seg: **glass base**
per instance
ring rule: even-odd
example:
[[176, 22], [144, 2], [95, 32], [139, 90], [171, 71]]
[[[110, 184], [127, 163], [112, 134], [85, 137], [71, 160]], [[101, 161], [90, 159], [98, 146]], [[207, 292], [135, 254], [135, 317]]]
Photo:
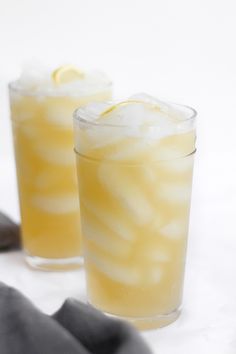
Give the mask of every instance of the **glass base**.
[[170, 313], [162, 315], [158, 315], [150, 317], [129, 317], [119, 316], [106, 312], [103, 311], [103, 313], [112, 318], [127, 321], [139, 330], [150, 330], [164, 327], [171, 324], [172, 323], [177, 320], [181, 313], [181, 309], [180, 307]]
[[26, 253], [25, 256], [26, 263], [32, 268], [41, 270], [46, 271], [61, 271], [74, 270], [80, 268], [83, 264], [83, 257], [63, 258], [51, 259], [34, 256], [30, 255]]

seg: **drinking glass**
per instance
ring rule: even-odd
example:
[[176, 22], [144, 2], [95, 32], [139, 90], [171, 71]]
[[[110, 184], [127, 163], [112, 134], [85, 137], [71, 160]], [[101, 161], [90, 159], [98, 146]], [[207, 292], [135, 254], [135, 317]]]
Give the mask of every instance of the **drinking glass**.
[[12, 126], [13, 130], [18, 183], [21, 218], [21, 225], [23, 246], [28, 264], [34, 267], [46, 270], [63, 270], [78, 267], [81, 263], [81, 244], [79, 207], [75, 160], [73, 150], [73, 129], [72, 114], [75, 109], [89, 102], [110, 99], [111, 95], [111, 83], [104, 84], [94, 93], [92, 89], [84, 94], [75, 90], [64, 91], [49, 90], [33, 91], [20, 86], [17, 81], [9, 84]]
[[[75, 142], [80, 200], [81, 216], [87, 286], [88, 300], [92, 305], [108, 314], [129, 320], [142, 329], [160, 327], [171, 323], [179, 316], [182, 296], [190, 206], [193, 165], [195, 149], [195, 122], [196, 112], [191, 108], [181, 105], [169, 104], [172, 110], [178, 112], [178, 118], [173, 124], [175, 130], [164, 132], [159, 124], [136, 125], [130, 116], [120, 124], [111, 123], [105, 114], [96, 114], [88, 107], [78, 109], [74, 115]], [[117, 108], [115, 102], [113, 107], [107, 109], [108, 114]], [[136, 112], [138, 117], [138, 106]]]

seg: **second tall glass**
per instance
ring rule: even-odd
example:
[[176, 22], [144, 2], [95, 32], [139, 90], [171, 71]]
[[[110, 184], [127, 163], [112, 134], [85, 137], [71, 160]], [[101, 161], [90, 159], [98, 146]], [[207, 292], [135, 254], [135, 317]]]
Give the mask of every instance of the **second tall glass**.
[[17, 81], [9, 85], [16, 160], [22, 227], [22, 233], [23, 245], [28, 263], [32, 266], [48, 270], [61, 270], [76, 267], [81, 263], [81, 244], [79, 206], [73, 147], [72, 112], [78, 107], [89, 102], [110, 99], [111, 95], [110, 83], [103, 79], [95, 77], [87, 79], [86, 76], [76, 78], [76, 70], [69, 69], [61, 70], [61, 76], [56, 80], [77, 79], [79, 85], [73, 80], [71, 87], [70, 83], [50, 82], [44, 85], [40, 81], [36, 83], [36, 87], [26, 88], [24, 82]]

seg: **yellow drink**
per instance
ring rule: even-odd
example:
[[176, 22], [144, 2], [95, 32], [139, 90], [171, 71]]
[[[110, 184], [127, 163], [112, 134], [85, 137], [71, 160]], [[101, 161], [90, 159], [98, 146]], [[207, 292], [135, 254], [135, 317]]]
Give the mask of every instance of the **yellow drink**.
[[[98, 127], [88, 122], [86, 130], [80, 118], [85, 116], [85, 111], [78, 110], [79, 119], [75, 119], [77, 160], [82, 227], [84, 242], [86, 275], [89, 301], [96, 307], [108, 313], [132, 320], [139, 328], [146, 328], [162, 326], [171, 322], [178, 316], [181, 303], [190, 202], [195, 134], [192, 122], [188, 128], [176, 133], [176, 129], [165, 136], [149, 137], [153, 130], [153, 126], [142, 127], [138, 134], [127, 133], [127, 126], [110, 126], [109, 118], [98, 118], [95, 122]], [[112, 130], [113, 142], [109, 137], [108, 130]], [[110, 140], [103, 144], [105, 134]], [[97, 128], [97, 136], [90, 131]], [[187, 108], [185, 114], [191, 114]], [[173, 122], [175, 128], [179, 122]], [[103, 136], [99, 145], [99, 137]]]
[[19, 88], [16, 82], [10, 85], [11, 103], [11, 108], [13, 128], [21, 214], [23, 246], [29, 263], [34, 266], [46, 269], [65, 269], [78, 266], [81, 262], [81, 243], [79, 206], [76, 173], [73, 149], [73, 140], [72, 117], [73, 112], [76, 108], [89, 102], [102, 100], [110, 98], [111, 94], [109, 87], [103, 87], [96, 92], [91, 89], [91, 94], [83, 95], [75, 89], [67, 91], [61, 85], [59, 93], [52, 85], [52, 91], [48, 91], [42, 87], [39, 91]]

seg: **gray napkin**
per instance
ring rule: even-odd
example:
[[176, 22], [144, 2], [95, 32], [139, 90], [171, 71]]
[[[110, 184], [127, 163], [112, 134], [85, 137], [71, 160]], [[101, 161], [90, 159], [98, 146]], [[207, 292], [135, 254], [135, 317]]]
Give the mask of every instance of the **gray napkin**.
[[45, 315], [32, 305], [33, 304], [18, 291], [13, 288], [7, 286], [0, 282], [0, 354], [96, 354], [150, 354], [151, 352], [137, 331], [124, 322], [109, 318], [90, 306], [79, 302], [73, 299], [68, 299], [56, 313], [52, 316]]
[[[112, 354], [150, 354], [150, 351], [136, 330], [127, 324], [120, 321], [109, 318], [90, 306], [79, 302], [73, 299], [66, 300], [62, 307], [51, 317], [42, 313], [27, 299], [16, 290], [0, 283], [0, 354]], [[19, 226], [13, 222], [4, 214], [0, 213], [0, 251], [14, 249], [20, 247], [20, 237]]]
[[14, 249], [18, 249], [20, 246], [20, 230], [19, 225], [15, 224], [11, 219], [2, 213], [0, 211], [0, 251], [4, 251]]

